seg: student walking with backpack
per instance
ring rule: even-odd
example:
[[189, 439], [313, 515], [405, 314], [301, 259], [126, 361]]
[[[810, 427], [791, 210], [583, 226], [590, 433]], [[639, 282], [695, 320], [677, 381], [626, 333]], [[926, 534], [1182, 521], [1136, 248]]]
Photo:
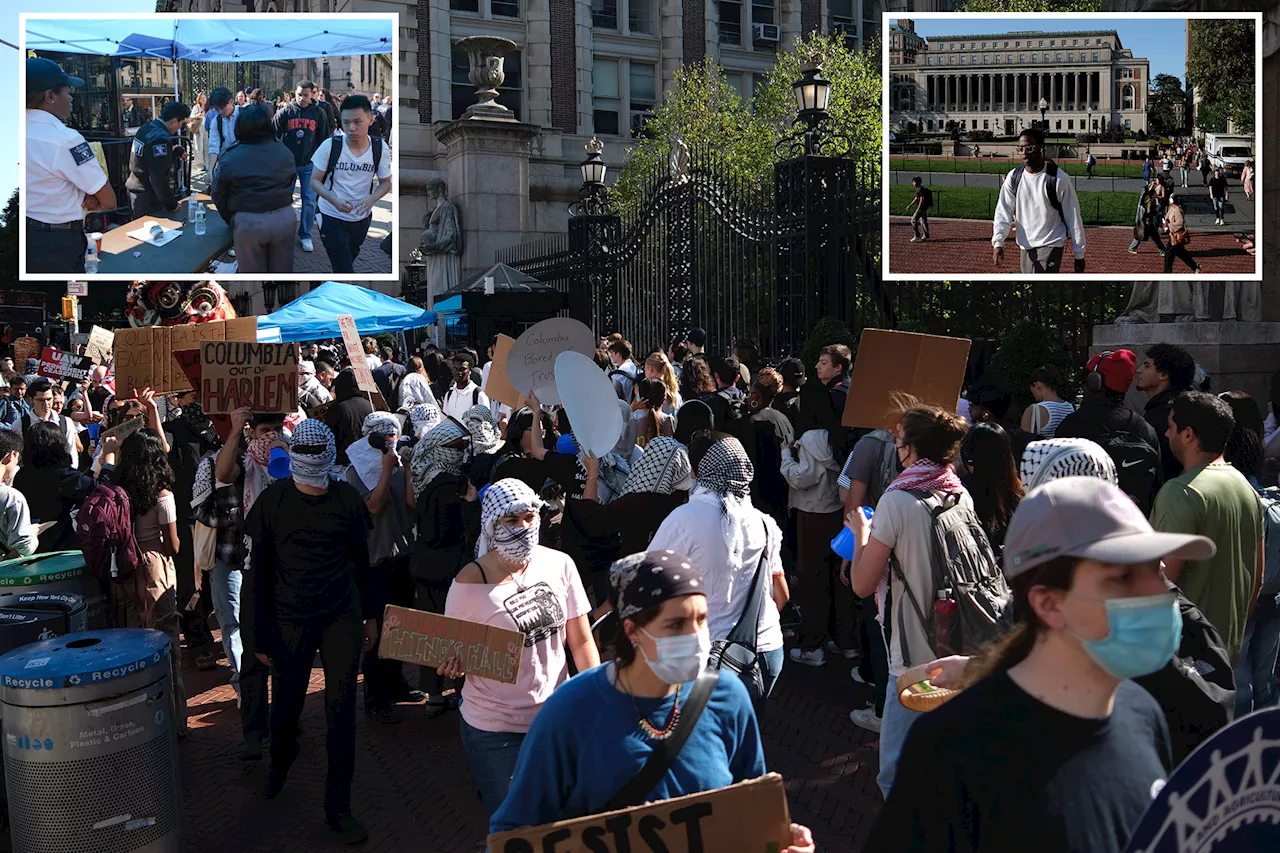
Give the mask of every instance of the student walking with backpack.
[[1020, 250], [1020, 268], [1023, 273], [1060, 273], [1063, 250], [1067, 240], [1071, 239], [1074, 256], [1074, 273], [1085, 272], [1086, 235], [1076, 193], [1070, 178], [1045, 156], [1045, 136], [1039, 128], [1027, 128], [1020, 136], [1018, 145], [1024, 164], [1010, 171], [1001, 187], [993, 225], [993, 265], [999, 268], [1004, 261], [1004, 248], [1010, 229], [1016, 223], [1016, 242]]
[[[912, 666], [937, 658], [941, 650], [960, 645], [973, 648], [994, 637], [999, 604], [1007, 590], [971, 499], [953, 467], [968, 425], [952, 412], [903, 397], [898, 418], [896, 452], [903, 469], [876, 505], [873, 521], [868, 522], [860, 511], [847, 516], [857, 547], [851, 573], [854, 591], [861, 596], [872, 595], [886, 578], [889, 603], [879, 594], [888, 640], [890, 684]], [[921, 715], [902, 706], [896, 689], [889, 689], [880, 731], [880, 771], [876, 781], [886, 798], [893, 787], [902, 748], [908, 731]], [[963, 637], [938, 636], [934, 624], [934, 602], [947, 593], [965, 611], [961, 620], [967, 628], [983, 628]]]
[[321, 236], [334, 273], [352, 273], [371, 223], [373, 206], [391, 190], [391, 152], [385, 142], [368, 134], [373, 118], [371, 105], [365, 96], [353, 95], [344, 100], [341, 112], [342, 136], [320, 142], [312, 159], [311, 189], [320, 197], [319, 210], [322, 217]]
[[319, 146], [331, 137], [332, 129], [327, 108], [315, 99], [316, 85], [308, 79], [296, 84], [296, 98], [276, 112], [272, 119], [276, 136], [289, 150], [295, 161], [295, 178], [290, 181], [300, 187], [301, 207], [297, 233], [303, 251], [312, 252], [313, 246], [311, 234], [315, 218], [317, 195], [310, 182], [314, 167], [312, 159]]
[[921, 177], [912, 177], [911, 185], [915, 188], [915, 195], [913, 201], [909, 204], [906, 212], [911, 213], [911, 223], [913, 230], [913, 236], [909, 242], [921, 242], [929, 239], [928, 213], [932, 206], [932, 189], [923, 186]]
[[[670, 550], [653, 550], [628, 556], [612, 566], [610, 599], [616, 619], [615, 659], [572, 679], [548, 698], [526, 735], [507, 798], [490, 822], [489, 831], [495, 833], [606, 812], [719, 788], [762, 776], [766, 770], [758, 725], [747, 692], [733, 674], [707, 667], [712, 640], [705, 580], [693, 558]], [[811, 853], [815, 849], [809, 829], [792, 823], [792, 844], [781, 853]], [[591, 726], [576, 723], [590, 714]]]

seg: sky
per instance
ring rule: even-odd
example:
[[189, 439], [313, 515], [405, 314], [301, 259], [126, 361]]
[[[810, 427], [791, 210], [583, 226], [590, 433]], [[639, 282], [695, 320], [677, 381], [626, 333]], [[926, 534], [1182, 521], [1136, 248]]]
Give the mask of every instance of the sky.
[[1103, 29], [1116, 31], [1124, 48], [1131, 50], [1134, 56], [1149, 60], [1151, 79], [1160, 74], [1170, 74], [1185, 82], [1186, 44], [1186, 22], [1178, 19], [1115, 19], [1103, 21], [1094, 18], [1055, 18], [1051, 20], [1012, 19], [1006, 18], [971, 18], [960, 22], [940, 19], [913, 19], [916, 32], [925, 37], [1008, 32], [1015, 30], [1040, 30], [1048, 32]]
[[[4, 0], [4, 10], [0, 15], [0, 39], [16, 46], [20, 43], [19, 12], [39, 13], [52, 11], [75, 13], [95, 13], [104, 16], [120, 13], [155, 12], [155, 0], [58, 0], [52, 3], [48, 0]], [[5, 71], [0, 76], [0, 115], [21, 115], [22, 106], [18, 91], [19, 52], [11, 47], [0, 45], [0, 67]], [[18, 184], [18, 145], [5, 146], [5, 153], [0, 158], [0, 206], [4, 203]]]

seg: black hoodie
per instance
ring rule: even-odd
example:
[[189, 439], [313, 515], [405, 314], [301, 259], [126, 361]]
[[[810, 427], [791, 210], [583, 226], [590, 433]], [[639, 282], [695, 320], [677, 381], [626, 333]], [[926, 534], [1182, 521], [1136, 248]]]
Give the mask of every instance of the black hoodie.
[[277, 137], [293, 155], [297, 167], [302, 167], [308, 164], [321, 142], [329, 138], [332, 131], [328, 113], [317, 101], [313, 100], [303, 109], [296, 102], [292, 102], [277, 112], [273, 118], [273, 123]]
[[323, 418], [334, 434], [337, 452], [337, 464], [344, 465], [350, 464], [346, 449], [361, 438], [364, 419], [374, 411], [371, 401], [359, 390], [355, 373], [349, 367], [336, 375], [333, 387], [335, 399]]

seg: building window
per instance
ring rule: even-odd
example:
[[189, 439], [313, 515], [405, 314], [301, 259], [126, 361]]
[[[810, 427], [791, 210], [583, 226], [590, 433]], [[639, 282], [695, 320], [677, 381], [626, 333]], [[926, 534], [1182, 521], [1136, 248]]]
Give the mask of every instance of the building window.
[[[1067, 130], [1074, 130], [1074, 120], [1068, 118], [1067, 123]], [[1083, 123], [1081, 128], [1083, 130]]]
[[989, 129], [990, 125], [990, 121], [988, 119], [984, 119], [983, 122], [983, 128], [984, 130]]
[[1095, 52], [1092, 53], [1092, 61], [1094, 62], [1098, 62], [1099, 60], [1099, 53], [1095, 51]]
[[1000, 55], [996, 54], [994, 58], [994, 64], [1000, 64]]
[[1062, 130], [1062, 122], [1061, 118], [1056, 120], [1056, 125], [1055, 129], [1058, 130]]
[[[829, 0], [828, 7], [831, 26], [841, 28], [849, 45], [853, 46], [857, 36], [857, 24], [855, 20], [854, 0]], [[939, 50], [946, 50], [945, 46], [941, 46]], [[943, 60], [939, 60], [938, 64], [943, 64]]]
[[[1021, 47], [1021, 43], [1020, 40], [1014, 43], [1015, 48], [1020, 47]], [[1006, 42], [1006, 47], [1008, 46]]]
[[[504, 61], [505, 82], [498, 90], [497, 102], [511, 110], [514, 118], [520, 121], [522, 114], [523, 76], [522, 69], [522, 50], [506, 54]], [[454, 119], [459, 119], [472, 104], [476, 103], [475, 88], [469, 81], [469, 61], [466, 54], [455, 49], [452, 53], [452, 77], [451, 96]]]
[[988, 55], [984, 55], [983, 58], [983, 65], [990, 64], [990, 56]]
[[1026, 56], [1024, 54], [1020, 54], [1019, 57], [1019, 63], [1021, 63], [1025, 64], [1026, 60]]
[[744, 87], [746, 84], [746, 75], [741, 72], [725, 72], [726, 81], [745, 101], [750, 97], [749, 93], [745, 91]]
[[960, 46], [960, 50], [962, 50], [962, 51], [966, 49], [966, 45], [965, 43], [961, 43]]
[[1062, 63], [1062, 55], [1063, 54], [1059, 53], [1055, 55], [1055, 61], [1060, 63], [1061, 61]]
[[987, 49], [987, 41], [986, 43], [985, 41], [981, 43], [981, 47], [983, 50]]
[[742, 5], [737, 2], [728, 2], [728, 0], [722, 0], [718, 3], [719, 21], [719, 40], [721, 44], [741, 45], [742, 36]]
[[480, 13], [479, 0], [450, 0], [450, 11]]
[[1079, 40], [1077, 39], [1073, 39], [1072, 43], [1073, 47], [1079, 45]]
[[1013, 64], [1014, 60], [1013, 54], [1009, 54], [1006, 58], [1006, 63], [1009, 64]]
[[1124, 128], [1126, 131], [1131, 129], [1131, 120], [1127, 117], [1124, 121]]
[[519, 18], [520, 13], [518, 0], [490, 0], [490, 8], [493, 15], [499, 17]]
[[927, 60], [927, 65], [933, 65], [933, 57], [928, 55]]
[[652, 112], [657, 99], [656, 90], [656, 65], [632, 62], [629, 66], [629, 97], [630, 132], [633, 137], [639, 136]]
[[603, 29], [618, 30], [617, 0], [592, 0], [592, 20], [593, 26]]
[[862, 0], [862, 26], [861, 41], [863, 45], [869, 45], [879, 37], [880, 33], [882, 4], [880, 0]]
[[1004, 41], [1003, 46], [1004, 48], [1008, 48], [1009, 47], [1009, 43], [1008, 41]]
[[967, 56], [965, 55], [961, 55], [960, 60], [960, 64], [963, 65], [967, 64]]
[[1047, 53], [1043, 55], [1043, 62], [1047, 64], [1051, 61], [1051, 56]]
[[652, 34], [655, 26], [653, 0], [628, 0], [628, 26], [631, 33]]
[[1039, 47], [1043, 47], [1044, 45], [1044, 41], [1045, 40], [1041, 39], [1037, 42]]
[[772, 24], [776, 23], [774, 0], [752, 0], [752, 22], [756, 24]]
[[1070, 64], [1070, 62], [1074, 62], [1074, 54], [1072, 53], [1068, 53], [1067, 56], [1067, 60]]
[[594, 60], [593, 77], [593, 112], [594, 130], [598, 134], [618, 135], [620, 130], [619, 117], [621, 109], [619, 82], [619, 63], [615, 60], [598, 59]]
[[1054, 40], [1051, 39], [1049, 43], [1050, 48], [1051, 47], [1055, 46], [1055, 44]]
[[949, 64], [951, 65], [955, 65], [956, 63], [956, 59], [954, 55], [953, 55], [949, 57]]
[[1036, 54], [1032, 54], [1031, 57], [1031, 63], [1033, 64], [1037, 64], [1037, 58], [1038, 58]]

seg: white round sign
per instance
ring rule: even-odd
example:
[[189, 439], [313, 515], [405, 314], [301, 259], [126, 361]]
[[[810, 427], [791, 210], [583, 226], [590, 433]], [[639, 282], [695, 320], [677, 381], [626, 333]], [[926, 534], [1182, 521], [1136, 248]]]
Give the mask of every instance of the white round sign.
[[617, 396], [609, 379], [591, 358], [569, 350], [559, 355], [555, 363], [556, 382], [562, 402], [570, 421], [574, 437], [580, 446], [598, 457], [603, 457], [613, 449], [622, 433], [624, 426]]

